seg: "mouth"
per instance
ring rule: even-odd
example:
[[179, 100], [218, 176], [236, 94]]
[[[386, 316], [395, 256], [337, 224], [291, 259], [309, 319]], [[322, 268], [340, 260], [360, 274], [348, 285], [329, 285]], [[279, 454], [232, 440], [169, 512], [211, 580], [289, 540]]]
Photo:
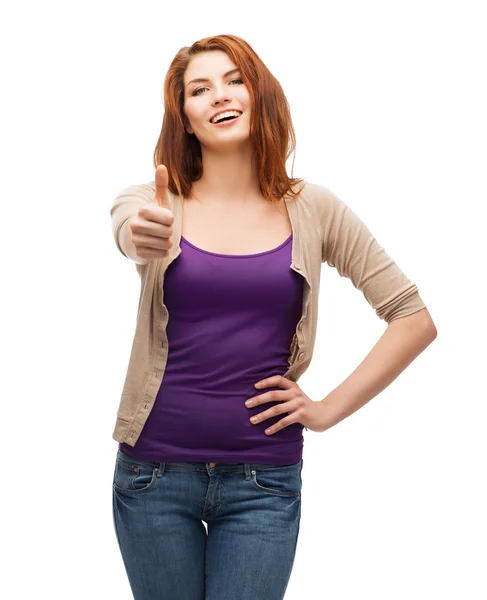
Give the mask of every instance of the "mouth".
[[222, 126], [227, 125], [233, 123], [239, 119], [243, 113], [242, 111], [230, 111], [233, 112], [237, 112], [240, 114], [237, 116], [233, 115], [224, 117], [224, 118], [217, 122], [212, 122], [212, 120], [210, 120], [210, 124], [217, 126]]

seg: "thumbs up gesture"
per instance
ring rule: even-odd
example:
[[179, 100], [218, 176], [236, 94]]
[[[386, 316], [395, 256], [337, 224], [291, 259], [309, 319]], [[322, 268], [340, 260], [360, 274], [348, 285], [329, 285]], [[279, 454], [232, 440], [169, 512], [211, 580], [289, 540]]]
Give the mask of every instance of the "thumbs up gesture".
[[155, 175], [156, 193], [156, 197], [159, 206], [169, 209], [168, 184], [168, 175], [167, 168], [161, 164], [156, 169]]
[[132, 233], [132, 242], [136, 248], [136, 255], [149, 262], [167, 257], [170, 249], [173, 244], [170, 238], [173, 232], [174, 215], [169, 207], [168, 184], [168, 175], [167, 168], [163, 165], [158, 165], [155, 174], [156, 196], [157, 204], [149, 204], [140, 208], [136, 216], [129, 226]]

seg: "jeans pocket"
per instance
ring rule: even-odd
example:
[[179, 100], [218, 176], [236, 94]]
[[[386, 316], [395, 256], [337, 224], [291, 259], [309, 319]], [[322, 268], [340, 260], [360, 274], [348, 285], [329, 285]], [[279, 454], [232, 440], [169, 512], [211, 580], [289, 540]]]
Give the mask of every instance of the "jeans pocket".
[[113, 482], [113, 488], [119, 492], [133, 494], [142, 493], [150, 490], [155, 485], [157, 471], [157, 467], [151, 464], [129, 459], [123, 459], [117, 456]]
[[254, 488], [272, 495], [286, 497], [300, 497], [302, 488], [301, 469], [301, 461], [295, 464], [282, 466], [278, 465], [264, 468], [255, 467], [251, 471], [251, 481]]

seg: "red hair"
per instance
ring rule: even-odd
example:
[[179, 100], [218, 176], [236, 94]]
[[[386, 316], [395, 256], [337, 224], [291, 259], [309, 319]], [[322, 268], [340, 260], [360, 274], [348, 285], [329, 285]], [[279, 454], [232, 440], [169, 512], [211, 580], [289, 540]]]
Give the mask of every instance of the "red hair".
[[202, 52], [220, 50], [225, 52], [239, 68], [244, 82], [248, 88], [252, 106], [250, 132], [262, 195], [268, 200], [277, 202], [285, 195], [292, 199], [300, 192], [292, 187], [304, 181], [299, 178], [289, 178], [286, 171], [286, 160], [295, 150], [295, 135], [288, 103], [281, 86], [250, 45], [242, 39], [233, 35], [219, 35], [198, 40], [190, 47], [182, 47], [172, 61], [165, 78], [164, 87], [164, 115], [161, 131], [154, 153], [154, 168], [163, 163], [168, 169], [168, 186], [171, 192], [186, 198], [190, 196], [192, 184], [202, 176], [202, 159], [200, 143], [195, 135], [189, 135], [185, 129], [184, 100], [184, 74], [192, 57]]

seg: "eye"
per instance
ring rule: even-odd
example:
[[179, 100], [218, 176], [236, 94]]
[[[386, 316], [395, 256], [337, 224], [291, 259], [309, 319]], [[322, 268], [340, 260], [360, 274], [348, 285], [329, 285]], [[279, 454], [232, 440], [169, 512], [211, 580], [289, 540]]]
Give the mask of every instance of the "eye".
[[[192, 95], [194, 96], [198, 95], [202, 95], [197, 92], [199, 92], [202, 90], [207, 89], [209, 88], [202, 87], [193, 91]], [[240, 82], [241, 85], [242, 84], [244, 83], [242, 79], [240, 78], [236, 78], [238, 79], [234, 79], [229, 83]]]

